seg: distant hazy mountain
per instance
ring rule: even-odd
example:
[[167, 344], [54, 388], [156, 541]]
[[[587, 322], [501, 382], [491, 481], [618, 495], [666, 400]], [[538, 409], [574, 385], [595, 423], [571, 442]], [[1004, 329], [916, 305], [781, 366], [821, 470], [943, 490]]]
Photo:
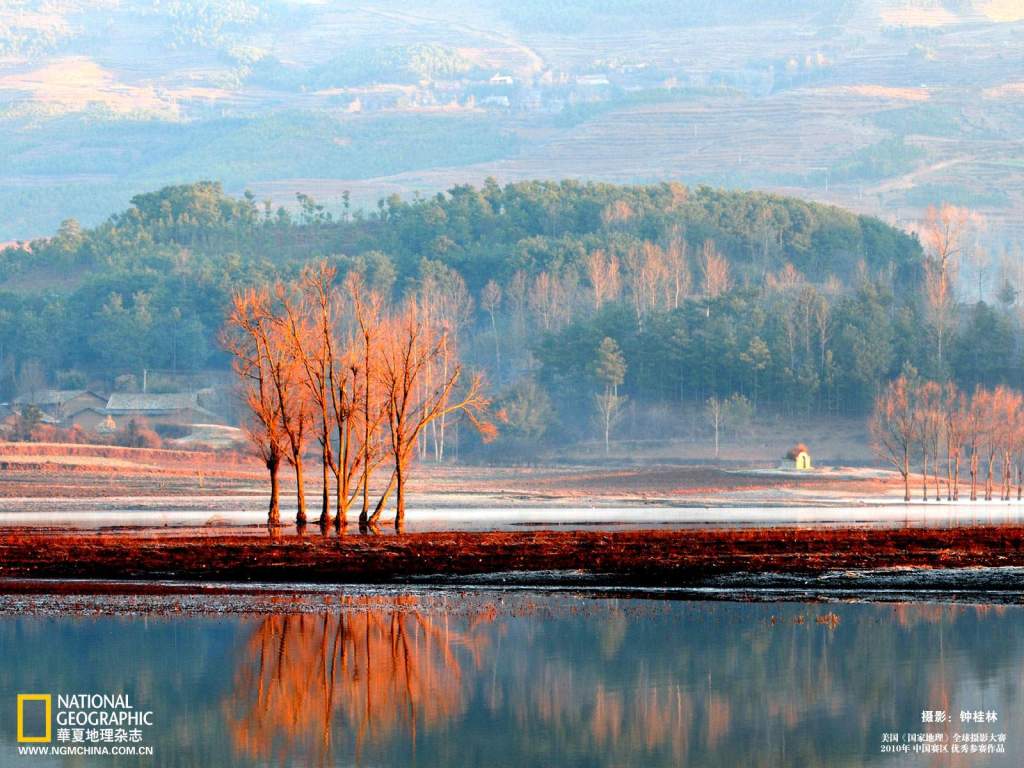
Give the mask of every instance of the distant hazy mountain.
[[272, 2], [268, 0], [7, 0], [0, 13], [0, 241], [48, 233], [69, 216], [91, 224], [124, 207], [130, 195], [168, 183], [216, 177], [230, 190], [290, 204], [301, 190], [337, 208], [346, 190], [356, 205], [372, 206], [381, 195], [432, 191], [468, 180], [579, 177], [624, 182], [666, 179], [778, 190], [841, 204], [897, 223], [917, 216], [929, 203], [947, 200], [977, 208], [988, 220], [987, 236], [999, 245], [1020, 238], [1024, 206], [1024, 55], [1024, 5], [1015, 0], [896, 2], [882, 0], [561, 0], [511, 0], [391, 2]]

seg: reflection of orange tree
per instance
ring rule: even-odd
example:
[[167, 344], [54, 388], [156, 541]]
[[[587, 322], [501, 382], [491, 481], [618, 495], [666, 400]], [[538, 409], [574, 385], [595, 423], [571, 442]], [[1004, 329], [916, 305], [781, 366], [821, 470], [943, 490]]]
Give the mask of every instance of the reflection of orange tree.
[[340, 611], [318, 615], [274, 615], [262, 618], [249, 640], [236, 674], [231, 698], [223, 705], [235, 750], [253, 759], [278, 759], [286, 765], [299, 753], [308, 765], [327, 765], [337, 736], [353, 740], [357, 757], [365, 743], [380, 744], [401, 730], [410, 734], [414, 744], [417, 726], [435, 726], [461, 713], [464, 703], [464, 689], [459, 655], [467, 655], [478, 669], [487, 638], [474, 629], [479, 622], [471, 622], [465, 632], [451, 628], [447, 613], [423, 613], [413, 595], [390, 598], [345, 598]]
[[[774, 605], [755, 610], [727, 605], [635, 615], [610, 605], [580, 619], [574, 611], [534, 619], [532, 603], [523, 601], [494, 628], [479, 627], [497, 616], [493, 605], [455, 616], [421, 598], [356, 599], [323, 616], [270, 617], [257, 625], [235, 678], [234, 696], [224, 707], [236, 750], [249, 760], [311, 766], [332, 763], [338, 752], [397, 765], [420, 733], [421, 749], [449, 743], [448, 731], [465, 738], [467, 764], [489, 749], [504, 749], [520, 763], [547, 764], [554, 753], [578, 755], [596, 764], [762, 766], [788, 764], [812, 766], [834, 765], [838, 755], [862, 756], [864, 734], [911, 726], [921, 708], [952, 709], [958, 681], [991, 677], [994, 657], [1007, 663], [1018, 645], [993, 639], [990, 622], [1006, 609], [1000, 606], [916, 605], [822, 607]], [[984, 647], [984, 660], [972, 674], [964, 650]], [[460, 756], [445, 750], [446, 763], [455, 764]], [[503, 652], [500, 637], [515, 640]], [[480, 675], [486, 650], [488, 674]]]
[[[625, 685], [609, 685], [602, 681], [593, 681], [570, 667], [551, 661], [543, 666], [538, 677], [532, 680], [528, 696], [514, 703], [515, 712], [520, 728], [527, 729], [531, 719], [536, 716], [550, 729], [572, 744], [582, 739], [610, 755], [620, 755], [623, 750], [643, 749], [649, 752], [666, 751], [680, 764], [685, 761], [695, 717], [698, 713], [691, 693], [681, 684], [651, 679], [642, 671], [635, 677], [630, 676]], [[705, 714], [708, 746], [713, 748], [729, 729], [729, 702], [715, 694], [707, 704], [709, 710]]]
[[[956, 659], [957, 645], [946, 651], [944, 635], [957, 636], [949, 628], [1004, 611], [1002, 606], [898, 605], [850, 610], [840, 622], [836, 611], [815, 607], [772, 608], [771, 621], [732, 623], [729, 618], [741, 615], [732, 607], [685, 613], [685, 624], [674, 621], [665, 624], [687, 641], [666, 646], [652, 628], [643, 636], [642, 625], [612, 611], [602, 617], [601, 636], [582, 639], [579, 653], [567, 659], [550, 653], [516, 674], [529, 682], [518, 684], [505, 701], [522, 732], [541, 731], [561, 749], [602, 755], [612, 764], [687, 764], [699, 755], [701, 765], [776, 765], [785, 755], [787, 741], [803, 750], [800, 765], [827, 765], [832, 754], [857, 751], [859, 735], [903, 725], [898, 715], [908, 704], [921, 708], [951, 708], [950, 690], [957, 676], [947, 666], [947, 657]], [[807, 739], [808, 730], [840, 736], [838, 741]], [[728, 629], [733, 633], [732, 644], [707, 643]], [[657, 649], [657, 654], [637, 654], [631, 650], [638, 642]], [[913, 657], [919, 664], [897, 663]]]
[[[652, 751], [665, 747], [678, 762], [685, 757], [694, 714], [694, 705], [690, 695], [678, 685], [658, 685], [648, 681], [635, 691], [611, 690], [603, 684], [598, 684], [593, 696], [587, 732], [595, 744], [608, 750], [620, 744], [634, 745]], [[715, 694], [709, 703], [709, 714], [707, 724], [709, 746], [714, 747], [729, 728], [729, 703]]]

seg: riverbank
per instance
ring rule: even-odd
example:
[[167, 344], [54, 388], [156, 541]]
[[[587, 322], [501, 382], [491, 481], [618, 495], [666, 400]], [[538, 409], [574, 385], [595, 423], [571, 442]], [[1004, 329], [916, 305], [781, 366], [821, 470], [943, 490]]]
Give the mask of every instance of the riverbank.
[[[783, 470], [772, 464], [626, 463], [603, 460], [598, 463], [531, 466], [499, 465], [418, 465], [409, 483], [408, 507], [421, 517], [437, 518], [437, 510], [515, 510], [556, 509], [779, 507], [848, 507], [902, 501], [902, 486], [896, 473], [864, 467], [824, 467], [809, 471]], [[0, 453], [0, 526], [49, 522], [57, 526], [144, 525], [210, 525], [230, 520], [234, 524], [256, 523], [264, 519], [268, 496], [266, 472], [252, 457], [162, 450], [35, 444], [1, 444]], [[294, 519], [295, 512], [290, 473], [285, 473], [282, 494], [282, 520]], [[320, 492], [316, 471], [306, 477], [306, 496], [315, 508]], [[381, 472], [370, 494], [375, 500], [387, 475]], [[491, 524], [486, 514], [474, 514], [481, 528]]]
[[[954, 569], [1003, 569], [1024, 567], [1024, 525], [921, 529], [799, 528], [600, 531], [453, 532], [394, 535], [320, 534], [269, 536], [162, 536], [145, 531], [129, 534], [37, 533], [27, 530], [0, 532], [0, 594], [25, 579], [57, 579], [155, 581], [376, 584], [459, 581], [486, 584], [522, 584], [616, 586], [702, 586], [741, 576], [795, 577], [813, 581], [827, 574], [906, 569], [923, 574]], [[972, 589], [987, 589], [985, 579], [972, 578]], [[1006, 589], [1005, 572], [996, 587]]]

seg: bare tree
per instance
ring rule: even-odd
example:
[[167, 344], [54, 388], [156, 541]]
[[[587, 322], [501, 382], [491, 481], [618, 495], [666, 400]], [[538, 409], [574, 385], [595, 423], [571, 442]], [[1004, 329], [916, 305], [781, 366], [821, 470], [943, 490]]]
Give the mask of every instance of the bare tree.
[[442, 354], [446, 340], [446, 332], [437, 328], [424, 318], [423, 311], [414, 300], [409, 300], [401, 314], [391, 320], [381, 354], [380, 374], [382, 387], [385, 394], [396, 492], [396, 527], [400, 528], [404, 521], [408, 469], [418, 437], [430, 423], [446, 414], [463, 412], [487, 435], [493, 433], [493, 426], [480, 419], [489, 402], [482, 393], [482, 377], [474, 376], [464, 394], [456, 401], [452, 401], [451, 396], [461, 376], [462, 367], [456, 364], [445, 379], [426, 390], [421, 386], [421, 378], [429, 365]]
[[322, 496], [319, 523], [324, 530], [330, 523], [330, 473], [338, 471], [332, 445], [336, 423], [333, 405], [336, 364], [334, 357], [334, 326], [338, 300], [332, 286], [337, 272], [324, 261], [303, 268], [296, 291], [283, 291], [281, 300], [283, 324], [292, 355], [298, 363], [300, 374], [315, 417], [310, 421], [321, 449]]
[[893, 464], [902, 477], [904, 484], [904, 502], [910, 502], [910, 474], [911, 458], [917, 433], [918, 421], [916, 413], [916, 404], [912, 385], [904, 374], [889, 383], [884, 391], [875, 400], [874, 410], [869, 426], [873, 446], [880, 457]]
[[267, 469], [270, 477], [270, 499], [268, 513], [268, 524], [277, 527], [280, 523], [279, 469], [285, 450], [281, 414], [281, 405], [271, 369], [272, 326], [269, 308], [269, 296], [266, 290], [250, 289], [234, 294], [226, 325], [221, 337], [223, 345], [232, 356], [233, 368], [240, 381], [241, 396], [250, 411], [250, 418], [246, 422], [246, 432]]
[[[435, 379], [444, 379], [453, 359], [457, 356], [462, 331], [473, 316], [473, 300], [461, 275], [455, 270], [439, 262], [426, 262], [420, 269], [424, 273], [419, 285], [418, 300], [426, 322], [443, 327], [446, 331], [442, 354], [428, 364], [423, 385], [428, 388]], [[437, 462], [443, 461], [445, 455], [447, 428], [447, 418], [443, 415], [430, 424], [430, 438], [433, 443], [434, 457]], [[427, 449], [427, 433], [422, 434], [421, 448], [424, 455]]]
[[606, 254], [604, 250], [597, 249], [588, 255], [585, 265], [588, 279], [590, 283], [594, 310], [598, 311], [607, 302], [618, 298], [621, 288], [621, 278], [618, 258], [613, 254]]
[[703, 293], [706, 300], [711, 300], [727, 292], [731, 286], [728, 261], [718, 251], [713, 240], [706, 240], [701, 251], [700, 265], [703, 282]]
[[557, 278], [545, 270], [534, 277], [529, 290], [528, 301], [530, 312], [535, 324], [545, 331], [553, 331], [559, 328], [558, 318], [560, 294]]
[[662, 296], [662, 288], [670, 281], [663, 250], [654, 243], [645, 241], [638, 246], [631, 247], [626, 253], [625, 260], [629, 282], [630, 292], [638, 327], [642, 328], [645, 317], [658, 307], [658, 303]]
[[625, 224], [632, 220], [635, 216], [635, 212], [632, 206], [627, 201], [619, 199], [609, 204], [602, 210], [601, 216], [603, 226], [611, 228]]
[[988, 268], [991, 262], [989, 251], [985, 248], [976, 244], [967, 249], [969, 260], [973, 266], [977, 283], [977, 301], [980, 302], [984, 299], [984, 288]]
[[[358, 406], [367, 383], [364, 373], [365, 361], [357, 357], [357, 345], [353, 328], [356, 319], [346, 312], [341, 292], [335, 287], [336, 270], [324, 261], [303, 269], [299, 280], [302, 296], [301, 308], [285, 307], [286, 315], [296, 356], [301, 363], [306, 387], [316, 412], [316, 436], [321, 446], [323, 485], [320, 525], [325, 528], [330, 522], [330, 479], [332, 475], [335, 483], [335, 525], [340, 529], [347, 524], [347, 513], [359, 490], [357, 481], [363, 466], [364, 452], [358, 449], [362, 413]], [[358, 284], [362, 292], [361, 276], [351, 272], [346, 285]], [[343, 321], [347, 316], [349, 329], [343, 330]]]
[[1015, 496], [1019, 502], [1024, 498], [1024, 408], [1019, 408], [1015, 415], [1012, 428], [1013, 432], [1013, 448], [1015, 460], [1016, 480], [1017, 491]]
[[[297, 509], [295, 522], [301, 526], [307, 523], [303, 459], [309, 435], [309, 428], [313, 420], [313, 409], [305, 387], [302, 383], [302, 365], [289, 339], [286, 314], [279, 309], [271, 313], [273, 331], [270, 358], [270, 374], [281, 406], [279, 413], [281, 426], [285, 437], [286, 457], [295, 472]], [[275, 285], [274, 294], [278, 308], [283, 307], [293, 300], [289, 295], [289, 287], [280, 282]]]
[[500, 307], [502, 298], [502, 291], [498, 284], [492, 279], [487, 282], [481, 294], [481, 305], [488, 314], [495, 347], [495, 376], [499, 381], [501, 377], [501, 359], [500, 340], [498, 332], [496, 317], [497, 312]]
[[562, 328], [571, 316], [574, 284], [569, 275], [558, 276], [545, 271], [538, 274], [532, 283], [528, 297], [528, 305], [532, 313], [537, 320], [540, 328], [545, 331], [556, 331]]
[[604, 389], [595, 394], [595, 403], [604, 437], [605, 455], [610, 453], [610, 435], [612, 426], [616, 423], [626, 398], [618, 394], [618, 387], [623, 383], [626, 370], [626, 362], [616, 342], [607, 336], [599, 346], [594, 364], [594, 375]]
[[37, 405], [46, 386], [46, 376], [41, 363], [38, 359], [31, 358], [21, 363], [17, 379], [17, 394], [30, 404]]
[[937, 371], [943, 371], [944, 345], [952, 323], [955, 300], [954, 291], [959, 259], [961, 255], [967, 226], [971, 218], [968, 210], [944, 203], [940, 208], [930, 206], [921, 229], [921, 234], [926, 253], [925, 264], [925, 296], [931, 320], [936, 336]]
[[977, 388], [968, 406], [965, 416], [965, 439], [969, 452], [970, 500], [974, 502], [977, 498], [977, 491], [984, 430], [987, 422], [986, 415], [989, 409], [988, 401], [991, 396], [985, 389]]
[[529, 280], [527, 274], [522, 270], [517, 270], [512, 276], [507, 286], [506, 295], [510, 307], [513, 323], [514, 334], [517, 339], [522, 339], [526, 333], [527, 311], [529, 304]]
[[980, 403], [983, 446], [983, 455], [986, 459], [986, 475], [984, 489], [984, 499], [988, 501], [992, 500], [994, 484], [994, 464], [1000, 448], [998, 419], [999, 415], [1001, 395], [1001, 388], [997, 389], [991, 392], [984, 392], [984, 397]]
[[768, 275], [768, 267], [771, 260], [773, 247], [777, 245], [779, 237], [773, 222], [772, 209], [768, 206], [764, 206], [758, 213], [753, 234], [755, 238], [752, 242], [752, 248], [754, 243], [758, 244], [757, 253], [753, 254], [758, 261], [762, 275]]
[[921, 451], [922, 473], [922, 497], [926, 502], [929, 498], [928, 486], [929, 482], [929, 466], [932, 461], [932, 470], [935, 477], [935, 496], [938, 501], [940, 497], [940, 490], [937, 477], [938, 452], [941, 441], [941, 430], [944, 419], [941, 406], [941, 388], [934, 382], [923, 382], [916, 386], [914, 415], [917, 434], [916, 438]]
[[[322, 453], [323, 491], [320, 521], [324, 528], [330, 523], [330, 474], [334, 474], [338, 528], [345, 524], [349, 505], [362, 493], [361, 528], [376, 523], [392, 492], [398, 490], [396, 525], [401, 525], [405, 510], [405, 489], [413, 449], [428, 426], [453, 414], [464, 414], [488, 441], [496, 431], [482, 416], [489, 404], [482, 392], [482, 378], [474, 375], [463, 391], [458, 389], [463, 373], [450, 338], [450, 323], [436, 302], [426, 309], [413, 297], [401, 312], [384, 318], [382, 297], [366, 289], [359, 273], [350, 273], [345, 282], [348, 304], [334, 285], [337, 272], [324, 261], [305, 268], [296, 282], [236, 294], [223, 336], [226, 348], [231, 351], [253, 422], [250, 434], [271, 475], [272, 496], [269, 517], [272, 524], [279, 524], [278, 472], [282, 457], [295, 467], [298, 525], [307, 522], [302, 469], [306, 443], [311, 434], [317, 436]], [[368, 508], [372, 473], [389, 458], [393, 465], [392, 474], [371, 515]]]
[[[368, 526], [370, 518], [369, 503], [370, 483], [373, 472], [383, 459], [383, 447], [378, 435], [386, 413], [383, 399], [379, 390], [380, 348], [382, 344], [383, 326], [382, 316], [383, 300], [379, 294], [366, 288], [360, 275], [352, 272], [346, 280], [346, 290], [352, 301], [357, 343], [352, 355], [361, 367], [363, 386], [358, 394], [353, 390], [354, 406], [360, 411], [362, 432], [360, 436], [361, 472], [359, 484], [362, 500], [359, 522], [361, 528]], [[375, 511], [375, 517], [379, 515], [384, 506], [381, 502]]]
[[1018, 427], [1022, 405], [1022, 397], [1020, 393], [1006, 388], [1002, 388], [998, 419], [998, 437], [1002, 454], [1001, 481], [1001, 499], [1010, 501], [1013, 481], [1014, 458], [1018, 442]]
[[714, 454], [716, 459], [719, 458], [720, 450], [720, 431], [722, 426], [724, 402], [716, 396], [712, 396], [706, 401], [705, 408], [705, 414], [709, 424], [713, 427], [714, 441]]
[[957, 390], [956, 385], [950, 382], [943, 389], [945, 420], [944, 432], [946, 440], [947, 472], [947, 501], [959, 500], [960, 465], [967, 426], [967, 415], [968, 407], [965, 396]]
[[688, 248], [687, 243], [680, 230], [674, 229], [663, 252], [664, 262], [667, 274], [667, 279], [664, 284], [666, 309], [677, 309], [685, 298], [689, 295], [691, 287], [691, 276], [688, 259]]
[[941, 498], [940, 464], [945, 453], [946, 499], [953, 502], [959, 499], [961, 463], [965, 450], [968, 455], [971, 500], [977, 500], [983, 460], [985, 462], [983, 492], [985, 500], [993, 500], [997, 479], [1001, 500], [1010, 500], [1015, 482], [1019, 498], [1024, 494], [1024, 395], [1003, 385], [990, 391], [979, 387], [971, 398], [967, 398], [951, 383], [941, 385], [934, 381], [910, 382], [905, 375], [889, 383], [877, 399], [869, 427], [877, 454], [897, 467], [904, 479], [905, 500], [910, 500], [909, 475], [911, 459], [915, 448], [920, 450], [923, 498], [929, 499], [929, 484], [934, 485], [936, 501]]
[[789, 293], [806, 283], [804, 276], [791, 263], [787, 262], [779, 272], [774, 274], [768, 272], [765, 277], [765, 287], [767, 291], [778, 293]]

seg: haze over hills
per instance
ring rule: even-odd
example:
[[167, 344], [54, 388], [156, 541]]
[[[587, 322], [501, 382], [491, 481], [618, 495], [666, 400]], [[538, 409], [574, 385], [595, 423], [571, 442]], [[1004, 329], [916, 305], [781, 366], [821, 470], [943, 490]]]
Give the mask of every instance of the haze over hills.
[[[322, 259], [338, 273], [340, 333], [352, 317], [341, 276], [356, 271], [391, 309], [412, 300], [450, 328], [452, 348], [469, 370], [485, 374], [504, 436], [493, 450], [528, 455], [540, 444], [566, 446], [594, 438], [595, 396], [613, 386], [605, 430], [610, 431], [628, 397], [628, 434], [639, 440], [702, 438], [707, 398], [721, 398], [732, 439], [755, 417], [863, 416], [879, 386], [908, 366], [950, 375], [966, 388], [1020, 378], [1021, 326], [1011, 298], [1000, 307], [963, 307], [962, 330], [946, 336], [945, 357], [934, 356], [930, 323], [919, 300], [923, 254], [920, 241], [875, 219], [832, 207], [756, 192], [731, 192], [671, 183], [631, 187], [570, 181], [455, 187], [450, 193], [408, 202], [391, 198], [377, 211], [333, 217], [307, 197], [298, 215], [259, 207], [254, 199], [229, 197], [213, 182], [171, 187], [133, 198], [131, 207], [91, 230], [67, 223], [52, 237], [0, 250], [0, 402], [49, 402], [50, 390], [200, 396], [199, 406], [233, 423], [239, 420], [221, 331], [237, 290], [295, 278]], [[20, 412], [8, 433], [35, 439], [57, 439]], [[62, 428], [95, 429], [95, 424], [62, 421], [77, 413], [50, 413]]]
[[998, 248], [1013, 245], [1024, 232], [1024, 46], [1024, 4], [1010, 0], [923, 2], [856, 0], [733, 2], [646, 0], [567, 0], [555, 15], [540, 0], [463, 2], [398, 3], [100, 0], [22, 0], [0, 8], [0, 241], [46, 235], [68, 216], [93, 225], [125, 207], [130, 196], [169, 183], [219, 178], [227, 190], [290, 205], [301, 190], [339, 210], [346, 190], [356, 205], [371, 207], [386, 194], [430, 193], [464, 182], [574, 177], [626, 183], [666, 180], [772, 190], [837, 204], [899, 224], [917, 218], [928, 204], [945, 200], [978, 209], [987, 221], [985, 236]]

